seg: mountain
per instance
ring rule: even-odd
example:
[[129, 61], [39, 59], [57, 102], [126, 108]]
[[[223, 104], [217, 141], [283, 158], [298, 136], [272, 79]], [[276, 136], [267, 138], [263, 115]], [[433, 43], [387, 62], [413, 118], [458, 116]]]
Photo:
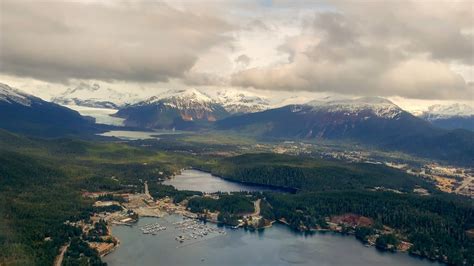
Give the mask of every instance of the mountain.
[[85, 83], [81, 83], [75, 88], [69, 88], [64, 92], [57, 96], [52, 98], [52, 101], [58, 104], [65, 105], [75, 105], [80, 106], [100, 108], [117, 109], [128, 104], [136, 102], [140, 99], [139, 95], [134, 93], [124, 93], [108, 88], [104, 88], [97, 84], [90, 85]]
[[216, 102], [220, 104], [231, 114], [237, 114], [250, 113], [262, 111], [270, 108], [270, 101], [265, 97], [254, 94], [250, 92], [237, 90], [225, 90], [217, 92], [214, 98]]
[[457, 129], [459, 128], [474, 131], [474, 107], [464, 104], [455, 103], [450, 105], [441, 105], [439, 104], [430, 106], [427, 111], [425, 111], [418, 116], [426, 120], [439, 127], [449, 129]]
[[226, 118], [216, 123], [217, 129], [236, 130], [258, 135], [263, 137], [344, 140], [354, 141], [386, 149], [403, 151], [425, 157], [453, 161], [457, 161], [461, 163], [474, 163], [474, 133], [463, 130], [450, 131], [438, 128], [420, 118], [414, 116], [385, 99], [374, 97], [364, 97], [366, 98], [319, 101], [315, 101], [302, 105], [290, 105], [265, 111]]
[[206, 94], [196, 89], [186, 89], [182, 90], [170, 90], [141, 102], [121, 108], [115, 115], [125, 119], [124, 125], [129, 126], [146, 128], [185, 129], [192, 129], [202, 125], [206, 125], [222, 118], [229, 116], [229, 112], [227, 112], [223, 106]]
[[41, 99], [8, 86], [8, 85], [0, 83], [0, 128], [29, 135], [55, 137], [70, 134], [83, 134], [97, 130], [92, 119], [87, 117], [82, 116], [77, 112], [57, 104], [45, 101]]

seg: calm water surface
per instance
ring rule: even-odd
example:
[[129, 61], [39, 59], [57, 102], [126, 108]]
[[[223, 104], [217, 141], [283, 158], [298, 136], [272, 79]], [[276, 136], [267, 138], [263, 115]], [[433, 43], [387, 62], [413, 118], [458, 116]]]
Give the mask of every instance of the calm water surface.
[[163, 130], [157, 131], [140, 131], [118, 130], [113, 130], [111, 131], [110, 131], [98, 134], [98, 135], [110, 137], [115, 137], [124, 140], [140, 140], [153, 139], [160, 140], [159, 136], [162, 135], [178, 134], [182, 134], [182, 131]]
[[[367, 248], [353, 237], [332, 233], [305, 235], [293, 231], [286, 226], [277, 224], [263, 231], [250, 231], [239, 229], [221, 228], [226, 231], [226, 235], [218, 235], [212, 238], [189, 244], [179, 244], [174, 238], [184, 233], [174, 228], [173, 222], [182, 220], [180, 216], [172, 215], [162, 218], [141, 218], [137, 224], [131, 227], [125, 226], [114, 226], [112, 230], [114, 235], [120, 239], [121, 243], [120, 247], [111, 254], [107, 255], [103, 260], [112, 266], [125, 265], [140, 265], [144, 266], [159, 265], [169, 266], [180, 265], [217, 265], [221, 266], [248, 265], [296, 265], [307, 266], [311, 265], [332, 266], [340, 265], [373, 266], [377, 265], [392, 266], [404, 265], [408, 266], [421, 265], [441, 265], [399, 253], [378, 252], [375, 248]], [[196, 190], [206, 192], [227, 191], [258, 191], [268, 189], [257, 186], [249, 186], [227, 181], [204, 172], [193, 170], [186, 170], [180, 175], [164, 183], [182, 190]], [[168, 229], [160, 232], [156, 235], [148, 235], [142, 234], [138, 227], [155, 222], [165, 225]], [[212, 227], [219, 227], [214, 224], [208, 223]]]
[[171, 185], [180, 190], [191, 190], [205, 192], [209, 193], [218, 192], [228, 192], [251, 191], [283, 191], [285, 190], [265, 186], [251, 185], [228, 181], [219, 177], [214, 176], [209, 173], [197, 170], [183, 170], [181, 174], [174, 177], [175, 178], [169, 179], [164, 181], [163, 184], [167, 185]]
[[110, 137], [115, 137], [124, 140], [136, 140], [155, 139], [159, 139], [159, 137], [157, 137], [158, 133], [154, 132], [140, 131], [136, 131], [116, 130], [112, 130], [114, 131], [110, 131], [99, 134], [98, 135]]
[[[218, 236], [189, 245], [182, 246], [174, 238], [182, 233], [174, 228], [172, 222], [182, 220], [179, 216], [172, 215], [162, 218], [141, 218], [138, 223], [132, 227], [124, 226], [114, 226], [112, 232], [121, 240], [121, 246], [103, 259], [111, 266], [124, 265], [140, 265], [144, 266], [159, 265], [169, 266], [174, 265], [287, 265], [299, 265], [303, 266], [316, 265], [326, 266], [341, 265], [382, 265], [386, 266], [397, 265], [440, 265], [429, 261], [411, 257], [405, 254], [380, 252], [373, 248], [367, 248], [352, 237], [330, 233], [307, 236], [291, 231], [288, 227], [276, 224], [272, 227], [261, 232], [254, 232], [238, 229], [223, 228], [227, 234]], [[167, 230], [159, 232], [156, 236], [142, 234], [138, 227], [152, 222], [158, 222], [162, 225], [167, 226]], [[217, 225], [207, 223], [208, 226], [217, 227]]]

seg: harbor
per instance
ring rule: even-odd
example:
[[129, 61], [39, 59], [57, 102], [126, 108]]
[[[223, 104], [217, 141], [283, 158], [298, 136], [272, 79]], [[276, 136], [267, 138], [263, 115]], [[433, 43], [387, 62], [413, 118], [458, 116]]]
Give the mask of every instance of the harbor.
[[[178, 244], [177, 248], [193, 244], [216, 237], [221, 236], [226, 234], [225, 230], [210, 226], [201, 221], [195, 219], [189, 218], [183, 216], [181, 221], [176, 221], [172, 223], [168, 222], [166, 218], [162, 218], [162, 222], [160, 223], [156, 222], [150, 223], [144, 225], [138, 226], [140, 233], [146, 235], [159, 236], [163, 234], [165, 230], [169, 228], [173, 228], [172, 232], [174, 238]], [[176, 216], [171, 216], [171, 219], [176, 219]]]
[[141, 227], [140, 228], [143, 234], [150, 234], [155, 235], [159, 232], [167, 229], [166, 228], [166, 227], [161, 225], [158, 223], [150, 223], [152, 224], [147, 224]]
[[190, 244], [195, 243], [197, 239], [198, 241], [203, 240], [209, 239], [221, 235], [225, 235], [226, 232], [217, 228], [209, 226], [199, 221], [191, 219], [187, 219], [183, 217], [184, 220], [173, 223], [176, 230], [182, 233], [174, 238], [181, 244]]
[[[380, 265], [393, 266], [397, 265], [418, 266], [437, 266], [441, 264], [431, 262], [411, 257], [402, 253], [380, 252], [373, 248], [367, 248], [360, 244], [355, 238], [334, 233], [317, 233], [310, 235], [306, 235], [292, 231], [288, 227], [278, 223], [263, 231], [241, 229], [237, 230], [211, 223], [206, 224], [198, 220], [184, 220], [182, 215], [173, 214], [160, 218], [146, 217], [142, 218], [135, 224], [131, 226], [116, 225], [112, 226], [113, 234], [121, 240], [120, 247], [102, 259], [111, 266], [132, 265], [142, 265], [146, 266], [159, 265], [298, 265], [306, 266], [314, 265], [315, 260], [322, 265], [366, 265], [371, 266]], [[144, 225], [158, 223], [166, 228], [155, 235], [142, 233], [141, 229]], [[197, 232], [201, 224], [210, 228], [215, 231], [204, 236], [191, 237], [187, 231]], [[175, 238], [180, 235], [185, 236], [185, 240], [181, 243]], [[184, 221], [190, 224], [185, 226]]]

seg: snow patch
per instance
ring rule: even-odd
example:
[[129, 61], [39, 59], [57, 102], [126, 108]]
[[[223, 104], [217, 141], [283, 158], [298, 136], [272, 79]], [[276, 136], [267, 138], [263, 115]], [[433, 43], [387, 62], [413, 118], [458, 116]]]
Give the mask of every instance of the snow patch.
[[31, 106], [32, 100], [35, 97], [33, 96], [25, 93], [11, 87], [5, 84], [0, 83], [0, 101], [6, 102], [12, 104], [14, 103], [26, 106]]
[[338, 112], [342, 113], [347, 116], [356, 115], [362, 112], [371, 111], [375, 116], [390, 119], [394, 119], [404, 111], [390, 101], [386, 99], [378, 97], [365, 97], [353, 99], [349, 99], [339, 98], [335, 99], [331, 97], [328, 98], [309, 102], [306, 104], [312, 106], [314, 111]]
[[464, 104], [454, 103], [456, 104], [444, 105], [438, 104], [430, 106], [427, 111], [422, 112], [419, 116], [420, 116], [430, 121], [441, 119], [445, 119], [453, 117], [465, 117], [474, 116], [474, 107]]

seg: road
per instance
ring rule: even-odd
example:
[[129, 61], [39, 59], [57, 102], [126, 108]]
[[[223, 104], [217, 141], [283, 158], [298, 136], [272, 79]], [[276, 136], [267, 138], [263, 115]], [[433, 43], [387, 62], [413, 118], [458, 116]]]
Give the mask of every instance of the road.
[[254, 206], [255, 210], [253, 214], [250, 215], [252, 216], [259, 216], [260, 214], [260, 207], [261, 199], [257, 199], [254, 203]]
[[463, 189], [471, 184], [471, 182], [474, 182], [474, 177], [470, 176], [464, 179], [459, 187], [455, 189], [455, 193], [458, 193]]
[[54, 262], [54, 266], [61, 266], [63, 261], [64, 255], [67, 250], [68, 246], [69, 248], [69, 243], [65, 245], [60, 248], [60, 254], [56, 257]]
[[144, 184], [144, 192], [147, 197], [152, 198], [149, 192], [147, 181], [145, 181]]

